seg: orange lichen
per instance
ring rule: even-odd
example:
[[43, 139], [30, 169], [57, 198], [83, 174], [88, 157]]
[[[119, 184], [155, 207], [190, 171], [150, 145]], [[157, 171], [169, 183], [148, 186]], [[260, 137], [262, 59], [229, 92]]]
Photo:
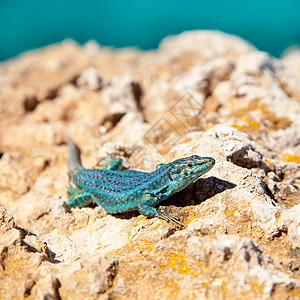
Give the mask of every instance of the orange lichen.
[[186, 143], [191, 141], [192, 139], [188, 137], [183, 138], [182, 140], [180, 140], [179, 144], [181, 144]]
[[169, 261], [169, 265], [172, 266], [179, 266], [179, 273], [191, 273], [191, 266], [189, 266], [186, 262], [186, 257], [181, 255], [177, 253], [172, 253], [171, 255], [172, 259]]
[[260, 126], [258, 122], [251, 120], [249, 120], [248, 123], [250, 126], [258, 130], [260, 129]]
[[283, 154], [284, 158], [284, 161], [291, 162], [293, 162], [300, 163], [300, 156], [296, 155], [291, 155]]
[[231, 126], [239, 130], [244, 131], [242, 130], [246, 127], [244, 125], [240, 125], [234, 124]]
[[257, 284], [254, 284], [252, 285], [254, 292], [259, 293], [262, 295], [264, 294], [264, 287]]
[[247, 132], [248, 131], [258, 130], [261, 131], [261, 127], [259, 123], [251, 118], [252, 117], [241, 117], [237, 122], [236, 124], [231, 125], [239, 130]]
[[233, 213], [232, 211], [228, 211], [227, 214], [228, 217], [230, 217], [234, 214]]
[[[186, 223], [188, 224], [191, 223], [196, 217], [196, 215], [193, 211], [191, 214], [187, 219]], [[186, 209], [186, 213], [189, 214], [189, 208], [187, 207]]]
[[208, 124], [204, 130], [205, 131], [206, 131], [213, 128], [213, 127], [216, 125], [211, 123], [209, 124]]
[[170, 268], [174, 271], [176, 271], [182, 274], [188, 274], [195, 275], [199, 275], [199, 272], [194, 271], [192, 270], [193, 266], [192, 265], [187, 263], [186, 259], [187, 259], [185, 255], [183, 255], [180, 253], [171, 253], [169, 259], [161, 265], [164, 267], [168, 267]]
[[[242, 108], [239, 106], [237, 111], [233, 111], [233, 116], [238, 117], [238, 121], [232, 126], [242, 131], [249, 131], [249, 129], [261, 130], [262, 125], [263, 126], [269, 129], [276, 130], [283, 129], [287, 127], [291, 124], [291, 120], [287, 117], [280, 117], [276, 115], [270, 111], [270, 106], [266, 104], [260, 104], [259, 99], [254, 99], [256, 100], [251, 101], [248, 105]], [[255, 120], [253, 114], [255, 111], [259, 117], [259, 122]], [[239, 120], [246, 124], [238, 124]], [[251, 112], [251, 115], [248, 114]]]
[[266, 126], [267, 127], [274, 130], [284, 129], [290, 125], [291, 124], [291, 120], [289, 118], [285, 117], [279, 117], [277, 116], [273, 113], [268, 112], [265, 116], [266, 116], [265, 124]]

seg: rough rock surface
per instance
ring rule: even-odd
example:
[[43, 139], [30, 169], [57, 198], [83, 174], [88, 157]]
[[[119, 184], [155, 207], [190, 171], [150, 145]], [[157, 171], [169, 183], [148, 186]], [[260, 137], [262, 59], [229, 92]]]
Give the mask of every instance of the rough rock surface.
[[[0, 64], [0, 206], [0, 299], [150, 299], [269, 299], [300, 299], [300, 87], [299, 49], [290, 50], [279, 60], [259, 51], [239, 38], [218, 32], [194, 31], [165, 39], [157, 51], [144, 52], [133, 49], [117, 50], [100, 46], [92, 41], [81, 47], [71, 40], [28, 53]], [[110, 216], [101, 207], [71, 208], [66, 205], [67, 166], [65, 133], [71, 136], [81, 148], [84, 166], [88, 168], [101, 167], [105, 155], [110, 154], [122, 157], [125, 167], [150, 171], [158, 164], [194, 154], [214, 157], [217, 163], [210, 172], [184, 190], [162, 203], [161, 208], [181, 219], [186, 228], [178, 230], [164, 221], [156, 218], [148, 219], [136, 212]]]

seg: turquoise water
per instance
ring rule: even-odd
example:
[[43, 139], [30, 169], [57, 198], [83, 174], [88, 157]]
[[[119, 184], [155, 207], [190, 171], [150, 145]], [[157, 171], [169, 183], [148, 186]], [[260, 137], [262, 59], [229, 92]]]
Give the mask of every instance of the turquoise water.
[[70, 1], [54, 0], [50, 1], [30, 0], [0, 0], [0, 60], [5, 60], [27, 50], [58, 42], [66, 38], [72, 38], [81, 44], [91, 39], [97, 40], [101, 45], [112, 45], [116, 47], [136, 46], [142, 49], [152, 49], [157, 47], [161, 39], [170, 34], [177, 34], [185, 30], [202, 29], [215, 29], [237, 35], [249, 41], [260, 50], [266, 51], [277, 57], [288, 47], [294, 44], [300, 45], [300, 0], [256, 0], [248, 1], [236, 0], [210, 1], [190, 0], [182, 1], [170, 0], [160, 1], [156, 0], [148, 1], [121, 0], [117, 1], [102, 0]]

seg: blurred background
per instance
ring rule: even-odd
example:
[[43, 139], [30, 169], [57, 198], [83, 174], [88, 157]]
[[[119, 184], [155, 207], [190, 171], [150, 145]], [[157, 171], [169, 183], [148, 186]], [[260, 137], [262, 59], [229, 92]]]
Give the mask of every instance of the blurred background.
[[92, 39], [104, 46], [124, 47], [133, 46], [146, 50], [157, 48], [161, 40], [166, 36], [176, 34], [186, 30], [201, 29], [217, 30], [236, 35], [250, 42], [260, 50], [268, 52], [278, 58], [284, 50], [292, 45], [300, 45], [300, 0], [254, 0], [250, 1], [232, 0], [218, 0], [212, 1], [190, 0], [183, 1], [159, 0], [144, 1], [132, 0], [120, 1], [90, 0], [83, 1], [59, 0], [44, 1], [36, 0], [0, 0], [0, 61], [13, 57], [25, 51], [61, 41], [67, 38], [71, 38], [82, 44]]

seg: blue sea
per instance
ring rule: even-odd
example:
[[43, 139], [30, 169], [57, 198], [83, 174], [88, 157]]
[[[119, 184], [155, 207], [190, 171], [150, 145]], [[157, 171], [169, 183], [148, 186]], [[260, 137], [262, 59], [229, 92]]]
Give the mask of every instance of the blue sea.
[[156, 0], [146, 1], [129, 0], [125, 1], [93, 0], [79, 1], [61, 0], [44, 1], [36, 0], [0, 0], [0, 61], [13, 57], [25, 51], [61, 41], [69, 37], [80, 43], [84, 43], [89, 40], [96, 40], [102, 45], [121, 47], [135, 46], [145, 50], [157, 48], [161, 40], [166, 36], [177, 34], [183, 31], [198, 29], [206, 29], [217, 30], [236, 35], [250, 42], [260, 50], [268, 52], [275, 57], [279, 57], [284, 49], [292, 45], [300, 45], [300, 0], [254, 0], [250, 1], [232, 0], [212, 1], [190, 0], [182, 1], [170, 0], [160, 1]]

